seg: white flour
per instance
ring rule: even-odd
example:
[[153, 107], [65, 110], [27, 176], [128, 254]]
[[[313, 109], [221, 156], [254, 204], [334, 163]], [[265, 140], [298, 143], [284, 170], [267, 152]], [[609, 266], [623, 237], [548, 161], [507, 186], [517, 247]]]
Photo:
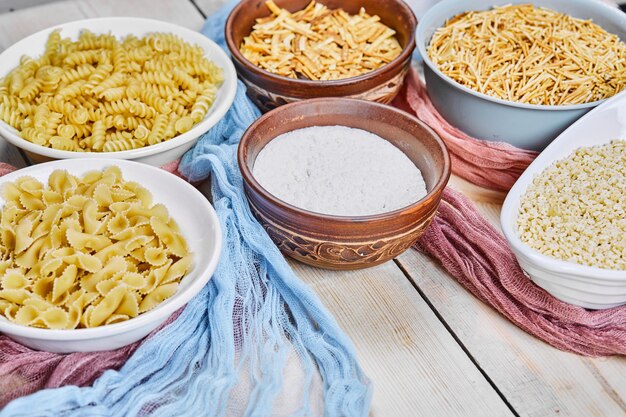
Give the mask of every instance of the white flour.
[[341, 126], [315, 126], [284, 133], [271, 141], [260, 151], [253, 168], [253, 175], [260, 184], [274, 196], [296, 207], [319, 213], [346, 216], [357, 216], [378, 214], [406, 207], [424, 197], [427, 191], [420, 171], [401, 150], [379, 136], [363, 130]]

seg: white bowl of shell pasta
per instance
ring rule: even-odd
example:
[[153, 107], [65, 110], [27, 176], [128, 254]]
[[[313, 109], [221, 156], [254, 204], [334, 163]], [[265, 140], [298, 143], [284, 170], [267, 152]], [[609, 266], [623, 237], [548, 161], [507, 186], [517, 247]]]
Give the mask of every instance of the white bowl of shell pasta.
[[216, 269], [222, 246], [222, 235], [219, 220], [213, 207], [199, 191], [181, 178], [155, 167], [131, 161], [92, 158], [49, 162], [27, 167], [0, 178], [0, 332], [34, 349], [56, 352], [77, 352], [111, 350], [130, 344], [146, 336], [201, 291]]
[[112, 17], [76, 21], [55, 26], [22, 39], [0, 54], [0, 136], [24, 150], [34, 162], [78, 158], [108, 158], [127, 159], [158, 166], [177, 160], [226, 114], [234, 99], [237, 79], [234, 67], [226, 53], [215, 43], [200, 33], [166, 22], [140, 18]]

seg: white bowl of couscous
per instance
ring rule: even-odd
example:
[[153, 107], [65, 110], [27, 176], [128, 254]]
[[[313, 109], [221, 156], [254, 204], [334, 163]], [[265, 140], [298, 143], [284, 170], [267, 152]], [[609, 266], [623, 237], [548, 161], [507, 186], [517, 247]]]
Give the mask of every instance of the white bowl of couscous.
[[[591, 309], [604, 309], [626, 304], [626, 205], [622, 206], [626, 188], [624, 177], [626, 170], [626, 141], [626, 93], [621, 93], [602, 104], [568, 128], [543, 151], [518, 180], [507, 195], [501, 214], [502, 229], [521, 267], [536, 284], [563, 301]], [[553, 176], [541, 178], [544, 174]]]
[[[199, 138], [222, 119], [232, 104], [236, 92], [237, 78], [233, 64], [225, 52], [215, 43], [200, 33], [174, 24], [148, 19], [125, 17], [112, 17], [76, 21], [55, 26], [26, 37], [0, 53], [0, 136], [26, 152], [34, 162], [61, 159], [86, 158], [112, 158], [133, 160], [157, 166], [176, 160], [195, 144]], [[126, 150], [122, 147], [116, 147], [115, 151], [93, 151], [88, 147], [72, 150], [50, 147], [49, 143], [39, 144], [24, 138], [24, 128], [17, 129], [6, 121], [7, 111], [16, 114], [14, 108], [10, 108], [10, 99], [15, 105], [15, 98], [28, 103], [28, 96], [20, 98], [16, 87], [12, 99], [10, 89], [3, 88], [1, 80], [19, 65], [23, 56], [31, 57], [36, 60], [44, 54], [51, 34], [58, 29], [61, 37], [76, 42], [82, 32], [88, 31], [96, 35], [108, 34], [119, 40], [131, 34], [140, 39], [152, 33], [172, 34], [187, 44], [199, 47], [198, 54], [223, 71], [223, 82], [218, 86], [207, 112], [201, 117], [194, 117], [193, 125], [176, 131], [175, 136], [163, 141], [164, 136], [148, 144], [145, 138], [137, 139], [129, 129], [108, 126], [106, 130], [109, 135], [116, 130], [129, 132], [124, 134], [138, 140], [133, 148]], [[175, 79], [174, 73], [190, 62], [184, 61], [167, 71], [156, 68], [158, 55], [141, 62], [135, 71], [143, 82], [172, 87], [166, 82]], [[90, 97], [100, 102], [123, 101], [126, 97], [111, 99], [97, 95]], [[94, 83], [113, 78], [113, 74], [118, 71], [111, 51], [113, 70], [102, 80], [94, 79]], [[137, 94], [145, 94], [145, 84], [138, 85]], [[177, 100], [167, 96], [161, 96], [168, 105]], [[175, 94], [182, 94], [185, 88], [176, 84]], [[63, 96], [64, 106], [72, 104], [71, 98]], [[100, 61], [85, 63], [98, 68], [102, 66]], [[128, 54], [133, 55], [138, 48], [128, 47]], [[81, 78], [87, 84], [92, 81], [88, 75]], [[71, 124], [68, 116], [61, 124]], [[81, 140], [93, 133], [82, 133]], [[82, 129], [79, 123], [75, 123], [77, 132]], [[82, 124], [87, 125], [94, 122], [93, 118]], [[155, 68], [145, 67], [150, 61]], [[147, 131], [153, 130], [147, 122]], [[61, 131], [55, 131], [53, 135], [60, 135]], [[160, 114], [162, 110], [156, 109], [156, 115]], [[58, 61], [54, 66], [63, 67]], [[125, 116], [135, 115], [127, 112]], [[203, 92], [197, 92], [198, 97]]]

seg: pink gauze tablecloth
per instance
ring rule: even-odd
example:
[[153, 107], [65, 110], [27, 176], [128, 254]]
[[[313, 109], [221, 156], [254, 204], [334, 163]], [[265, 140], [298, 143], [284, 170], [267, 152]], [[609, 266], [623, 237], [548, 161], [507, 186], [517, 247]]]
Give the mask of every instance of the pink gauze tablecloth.
[[422, 121], [432, 128], [445, 142], [451, 157], [453, 173], [477, 185], [494, 190], [507, 191], [536, 156], [537, 152], [520, 149], [503, 142], [493, 142], [475, 139], [469, 136], [447, 123], [434, 107], [423, 84], [414, 68], [411, 68], [407, 76], [402, 91], [393, 104], [416, 115]]
[[0, 335], [0, 409], [13, 399], [33, 393], [41, 389], [61, 387], [67, 385], [88, 386], [103, 373], [110, 369], [119, 369], [139, 346], [142, 342], [176, 319], [182, 310], [179, 310], [169, 317], [165, 323], [151, 333], [147, 338], [124, 347], [110, 351], [61, 354], [33, 350], [3, 335]]
[[[600, 311], [591, 311], [560, 301], [533, 283], [521, 269], [505, 238], [484, 218], [470, 200], [448, 187], [445, 191], [437, 217], [419, 240], [416, 247], [439, 261], [446, 270], [463, 286], [523, 330], [559, 349], [590, 356], [626, 354], [626, 306]], [[432, 105], [425, 86], [412, 68], [401, 93], [393, 104], [414, 114], [439, 134], [446, 144], [451, 156], [453, 173], [477, 185], [496, 190], [508, 190], [538, 153], [516, 148], [506, 143], [488, 142], [470, 137], [447, 123]]]
[[[453, 277], [477, 297], [501, 313], [517, 326], [557, 348], [585, 355], [603, 355], [626, 354], [626, 307], [600, 311], [590, 311], [564, 303], [556, 299], [530, 281], [520, 268], [504, 237], [489, 224], [467, 198], [449, 188], [444, 193], [438, 215], [417, 244], [417, 248], [438, 260]], [[394, 105], [414, 113], [438, 133], [445, 141], [451, 153], [454, 173], [478, 185], [491, 189], [508, 190], [537, 153], [518, 149], [506, 144], [481, 141], [467, 136], [448, 124], [434, 109], [424, 86], [412, 69], [404, 87]], [[71, 385], [88, 386], [107, 369], [119, 369], [141, 342], [114, 351], [89, 353], [57, 354], [32, 350], [0, 334], [0, 408], [13, 399], [42, 389]], [[0, 177], [16, 169], [11, 166], [0, 162]], [[161, 168], [178, 175], [176, 161]], [[175, 318], [177, 312], [164, 326]]]
[[521, 269], [505, 238], [481, 215], [472, 202], [458, 192], [447, 188], [435, 220], [418, 241], [417, 248], [439, 261], [446, 270], [462, 285], [478, 298], [489, 305], [523, 330], [559, 349], [589, 356], [600, 356], [626, 354], [626, 306], [605, 310], [592, 311], [560, 301], [532, 282]]

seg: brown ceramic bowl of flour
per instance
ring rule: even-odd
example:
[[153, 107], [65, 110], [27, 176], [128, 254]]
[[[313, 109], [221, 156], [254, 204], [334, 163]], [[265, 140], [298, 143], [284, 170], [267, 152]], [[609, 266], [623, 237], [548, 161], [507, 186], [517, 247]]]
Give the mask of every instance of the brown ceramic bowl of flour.
[[[299, 261], [315, 266], [328, 269], [359, 269], [377, 265], [398, 256], [415, 243], [434, 217], [450, 175], [450, 159], [444, 143], [434, 131], [413, 116], [391, 107], [367, 101], [342, 98], [323, 98], [301, 101], [280, 107], [264, 115], [252, 124], [243, 135], [238, 150], [238, 162], [244, 181], [244, 188], [251, 210], [283, 253]], [[295, 130], [313, 126], [345, 126], [371, 132], [395, 146], [420, 170], [425, 186], [425, 196], [408, 206], [388, 212], [373, 215], [353, 216], [322, 214], [297, 207], [278, 198], [264, 188], [253, 175], [255, 162], [260, 152], [276, 137]]]
[[[371, 15], [379, 16], [381, 22], [395, 31], [395, 35], [402, 48], [400, 55], [381, 67], [361, 75], [336, 80], [324, 81], [290, 78], [274, 74], [255, 65], [244, 57], [239, 48], [244, 38], [250, 34], [257, 18], [270, 17], [270, 11], [263, 0], [243, 0], [232, 10], [225, 24], [225, 38], [239, 77], [247, 87], [247, 94], [263, 112], [285, 104], [305, 99], [327, 97], [349, 97], [389, 104], [398, 93], [410, 65], [413, 51], [416, 45], [415, 36], [417, 21], [410, 7], [401, 0], [316, 0], [331, 9], [342, 9], [351, 14], [357, 14], [362, 7]], [[312, 0], [274, 0], [275, 4], [292, 12], [304, 9]]]

